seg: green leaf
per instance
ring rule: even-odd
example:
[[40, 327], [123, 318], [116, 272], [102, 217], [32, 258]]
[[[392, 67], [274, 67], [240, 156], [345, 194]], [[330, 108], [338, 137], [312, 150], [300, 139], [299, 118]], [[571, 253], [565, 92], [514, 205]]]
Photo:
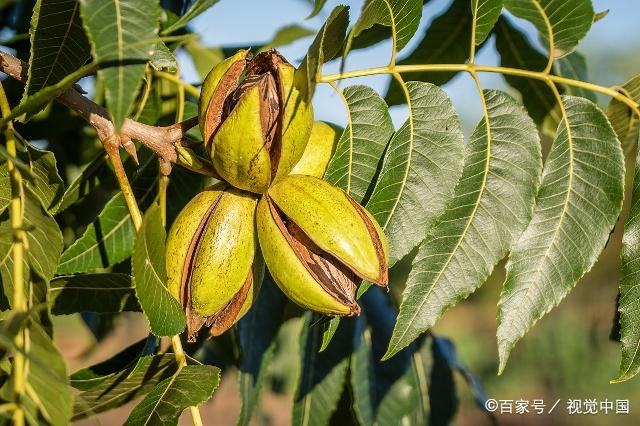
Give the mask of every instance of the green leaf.
[[[411, 40], [417, 29], [422, 15], [422, 0], [365, 0], [359, 19], [355, 24], [349, 35], [348, 45], [364, 31], [376, 25], [383, 25], [391, 28], [392, 36], [395, 41], [394, 45], [397, 53]], [[345, 49], [348, 53], [349, 48]]]
[[353, 318], [342, 321], [336, 335], [335, 344], [330, 346], [327, 350], [318, 353], [322, 337], [322, 331], [320, 327], [312, 325], [314, 316], [308, 313], [304, 317], [300, 339], [301, 371], [294, 399], [292, 418], [292, 424], [304, 426], [313, 425], [326, 425], [336, 408], [346, 381], [346, 375], [349, 362], [349, 357], [354, 347], [350, 342], [353, 325]]
[[196, 17], [220, 1], [218, 0], [196, 0], [191, 3], [190, 8], [176, 21], [162, 31], [163, 34], [168, 34], [173, 32], [185, 26]]
[[579, 0], [505, 0], [505, 8], [514, 15], [529, 21], [535, 26], [547, 48], [552, 40], [552, 50], [549, 54], [555, 58], [559, 58], [572, 52], [583, 37], [587, 34], [594, 20], [594, 12], [591, 1]]
[[[80, 238], [63, 252], [56, 273], [60, 275], [89, 271], [114, 265], [124, 260], [130, 256], [133, 249], [135, 232], [124, 197], [120, 191], [107, 203], [98, 216], [86, 229]], [[140, 157], [141, 164], [136, 175], [133, 179], [133, 188], [139, 205], [142, 210], [151, 204], [156, 188], [155, 182], [157, 178], [157, 163], [151, 154]]]
[[[392, 36], [392, 30], [389, 26], [378, 23], [368, 28], [361, 31], [357, 38], [350, 38], [350, 46], [344, 46], [350, 51], [357, 49], [361, 49], [369, 47], [389, 38]], [[421, 0], [421, 7], [428, 2], [430, 0]], [[345, 58], [344, 55], [346, 51], [343, 54], [343, 62]], [[421, 15], [422, 11], [419, 12]]]
[[326, 2], [326, 0], [314, 0], [314, 7], [312, 11], [307, 17], [306, 19], [309, 19], [315, 17], [323, 8]]
[[156, 350], [157, 340], [155, 336], [151, 335], [146, 338], [139, 341], [127, 347], [110, 358], [97, 364], [81, 369], [73, 373], [70, 377], [70, 383], [76, 390], [85, 391], [90, 389], [118, 374], [123, 370], [135, 366], [139, 359], [144, 356], [152, 354]]
[[172, 73], [176, 72], [178, 69], [178, 63], [176, 58], [174, 54], [166, 45], [162, 40], [158, 38], [155, 44], [154, 50], [152, 55], [150, 59], [150, 64], [154, 69], [159, 70], [165, 70]]
[[[535, 71], [541, 71], [546, 67], [547, 59], [533, 47], [525, 35], [501, 17], [496, 26], [496, 47], [501, 59], [500, 62], [501, 66]], [[543, 82], [529, 78], [523, 78], [515, 76], [504, 76], [510, 85], [521, 93], [523, 102], [529, 113], [539, 126], [549, 114], [553, 114], [554, 107], [558, 104], [553, 94], [547, 85]], [[554, 116], [555, 122], [559, 121], [560, 117]]]
[[164, 252], [166, 233], [162, 224], [159, 206], [154, 203], [144, 215], [142, 225], [136, 237], [134, 252], [132, 258], [132, 267], [137, 298], [148, 321], [152, 332], [157, 336], [172, 336], [180, 333], [184, 330], [186, 319], [180, 303], [169, 293], [166, 287], [167, 278], [166, 273]]
[[79, 420], [122, 405], [127, 402], [145, 395], [159, 383], [175, 374], [177, 370], [177, 364], [173, 354], [163, 354], [165, 355], [145, 356], [139, 359], [136, 364], [112, 375], [89, 389], [78, 394], [75, 399], [72, 421]]
[[66, 91], [78, 80], [95, 69], [95, 65], [90, 63], [67, 75], [57, 83], [43, 88], [28, 97], [23, 99], [19, 105], [11, 110], [11, 114], [0, 119], [0, 127], [4, 127], [8, 122], [17, 119], [22, 119], [24, 114], [34, 112], [39, 110], [46, 104]]
[[197, 406], [207, 401], [212, 395], [220, 380], [220, 370], [216, 367], [205, 365], [193, 365], [183, 367], [173, 376], [164, 380], [156, 385], [136, 407], [131, 413], [124, 425], [177, 425], [179, 417], [183, 410], [189, 406]]
[[131, 277], [125, 274], [113, 273], [97, 273], [58, 277], [51, 281], [49, 291], [52, 314], [57, 315], [66, 315], [80, 312], [113, 313], [125, 311], [140, 311]]
[[450, 342], [432, 335], [432, 342], [431, 346], [432, 354], [432, 370], [429, 379], [429, 392], [431, 408], [430, 419], [430, 424], [451, 424], [458, 405], [456, 386], [453, 375], [453, 369], [451, 363], [452, 353], [446, 354], [447, 347], [442, 344], [443, 340], [450, 344]]
[[167, 199], [171, 201], [167, 203], [167, 227], [168, 229], [177, 216], [191, 199], [204, 189], [205, 184], [205, 180], [204, 176], [180, 167], [175, 167], [171, 173], [169, 183], [167, 190]]
[[[172, 121], [175, 116], [174, 111], [175, 105], [174, 100], [167, 100], [163, 99], [163, 94], [169, 87], [170, 94], [166, 93], [165, 96], [170, 98], [175, 94], [173, 85], [169, 85], [164, 81], [156, 79], [151, 82], [152, 84], [147, 100], [143, 108], [136, 113], [137, 121], [150, 125], [157, 125], [162, 119], [164, 114], [171, 110], [170, 116]], [[184, 105], [188, 106], [188, 100]]]
[[351, 387], [353, 396], [353, 409], [360, 423], [364, 425], [424, 424], [424, 419], [428, 418], [430, 410], [427, 389], [427, 385], [430, 381], [431, 368], [430, 339], [424, 339], [419, 348], [415, 346], [403, 350], [392, 359], [384, 362], [380, 361], [392, 332], [397, 313], [390, 300], [380, 288], [375, 287], [363, 297], [361, 303], [364, 314], [367, 324], [358, 323], [355, 341], [356, 347], [351, 357], [350, 370]]
[[474, 41], [476, 45], [482, 44], [490, 34], [500, 15], [503, 7], [504, 0], [472, 0], [471, 8], [474, 18], [473, 24], [475, 32], [474, 35]]
[[408, 82], [407, 87], [411, 101], [412, 121], [408, 120], [393, 136], [384, 158], [380, 175], [366, 207], [383, 228], [389, 240], [390, 250], [389, 263], [390, 267], [406, 255], [424, 239], [433, 222], [442, 212], [453, 194], [453, 189], [461, 173], [463, 156], [463, 135], [457, 113], [446, 93], [433, 84], [418, 82]]
[[638, 260], [640, 256], [640, 151], [636, 157], [635, 169], [629, 216], [625, 224], [623, 239], [621, 276], [620, 283], [620, 296], [618, 309], [620, 316], [621, 350], [622, 354], [619, 373], [617, 377], [610, 382], [619, 383], [630, 379], [637, 375], [640, 370], [640, 359], [639, 355], [640, 341], [640, 312], [636, 307], [640, 299], [640, 287], [638, 287], [636, 277], [640, 271], [638, 265]]
[[296, 75], [304, 79], [306, 85], [307, 97], [310, 101], [314, 92], [317, 77], [321, 73], [323, 64], [336, 57], [341, 51], [344, 41], [349, 19], [348, 7], [341, 5], [334, 8], [324, 24], [320, 29], [311, 45], [300, 66], [296, 71]]
[[[569, 55], [562, 57], [556, 61], [556, 73], [561, 76], [572, 79], [582, 81], [588, 81], [586, 58], [578, 52], [574, 52]], [[566, 85], [564, 93], [570, 95], [586, 98], [593, 102], [597, 101], [594, 92], [576, 86]]]
[[594, 18], [593, 21], [594, 23], [599, 21], [603, 19], [608, 15], [610, 11], [609, 9], [604, 9], [606, 10], [603, 10], [594, 14]]
[[294, 24], [292, 25], [284, 26], [277, 30], [277, 31], [271, 40], [259, 49], [263, 51], [273, 48], [285, 46], [303, 38], [309, 37], [315, 33], [313, 30], [299, 25]]
[[[375, 424], [393, 425], [416, 424], [424, 424], [430, 413], [429, 396], [427, 385], [431, 386], [432, 374], [432, 358], [430, 340], [426, 338], [418, 350], [413, 350], [410, 365], [399, 379], [395, 381], [388, 391], [380, 401]], [[433, 422], [430, 424], [449, 424]]]
[[31, 52], [29, 61], [28, 76], [24, 94], [25, 97], [32, 95], [47, 86], [57, 83], [70, 74], [82, 67], [90, 58], [90, 46], [82, 26], [79, 10], [79, 3], [75, 0], [38, 0], [35, 5], [32, 16], [30, 32]]
[[[630, 153], [637, 142], [639, 130], [638, 123], [638, 117], [631, 111], [627, 105], [613, 98], [609, 104], [606, 113], [618, 137], [622, 144], [625, 154]], [[625, 83], [619, 90], [637, 103], [640, 103], [640, 74], [635, 76]]]
[[192, 59], [197, 72], [201, 80], [203, 80], [213, 67], [223, 60], [225, 59], [224, 53], [220, 47], [204, 46], [197, 40], [191, 40], [184, 46]]
[[94, 189], [101, 186], [107, 188], [114, 187], [115, 180], [107, 162], [107, 154], [101, 153], [90, 163], [85, 166], [82, 170], [68, 186], [64, 192], [59, 204], [53, 213], [55, 214], [63, 211], [71, 205], [82, 199]]
[[8, 171], [3, 163], [0, 167], [0, 215], [8, 207], [11, 201], [12, 196], [11, 189], [11, 183]]
[[[451, 5], [444, 13], [437, 17], [427, 29], [423, 38], [418, 45], [409, 55], [398, 62], [399, 65], [463, 63], [468, 59], [471, 36], [472, 21], [473, 17], [468, 0], [454, 0]], [[449, 81], [456, 75], [452, 72], [418, 72], [410, 74], [412, 80], [428, 82], [439, 86]], [[406, 102], [402, 89], [395, 79], [391, 80], [385, 99], [390, 106]]]
[[[3, 292], [0, 296], [0, 305], [3, 310], [11, 307], [13, 291], [13, 243], [11, 230], [11, 226], [3, 226], [4, 224], [0, 222], [0, 280]], [[27, 276], [29, 269], [28, 260], [25, 258], [23, 261], [23, 269]]]
[[[26, 152], [19, 153], [18, 156], [23, 162], [29, 166], [32, 174], [24, 177], [24, 182], [26, 187], [30, 188], [39, 199], [47, 210], [53, 214], [56, 211], [65, 190], [63, 182], [58, 173], [56, 159], [53, 153], [45, 150], [41, 150], [29, 145]], [[7, 165], [2, 165], [0, 168], [4, 168]]]
[[348, 125], [344, 130], [337, 145], [336, 150], [327, 168], [324, 178], [349, 193], [356, 201], [361, 202], [365, 199], [377, 170], [386, 146], [394, 132], [393, 125], [384, 100], [370, 87], [358, 85], [345, 88], [343, 94], [348, 114]]
[[355, 349], [350, 362], [350, 373], [351, 387], [353, 390], [353, 410], [360, 424], [367, 426], [373, 425], [377, 413], [378, 405], [376, 387], [376, 379], [379, 378], [375, 375], [374, 366], [376, 360], [372, 352], [371, 334], [371, 330], [361, 327], [356, 338]]
[[595, 104], [585, 99], [567, 96], [562, 98], [565, 112], [545, 165], [542, 182], [533, 216], [528, 226], [512, 250], [506, 267], [507, 273], [499, 304], [498, 319], [498, 344], [500, 359], [500, 372], [504, 368], [511, 349], [534, 323], [561, 301], [583, 275], [590, 270], [604, 247], [621, 210], [624, 184], [624, 164], [622, 150], [614, 132], [606, 117]]
[[[24, 208], [23, 225], [27, 235], [28, 249], [25, 254], [31, 267], [44, 281], [49, 281], [53, 277], [63, 246], [62, 235], [56, 221], [45, 211], [36, 195], [29, 188], [24, 188]], [[10, 248], [12, 244], [10, 240], [3, 243], [4, 239], [0, 239], [0, 246], [7, 244], [0, 260], [0, 265], [9, 268], [12, 264]], [[11, 225], [8, 213], [0, 217], [0, 235], [11, 235]]]
[[65, 274], [88, 271], [100, 268], [104, 268], [118, 263], [130, 256], [133, 246], [133, 237], [135, 233], [124, 198], [121, 193], [117, 193], [105, 206], [95, 221], [89, 225], [81, 237], [74, 242], [62, 255], [56, 274]]
[[258, 403], [260, 391], [272, 359], [276, 343], [276, 338], [284, 319], [285, 308], [288, 300], [275, 284], [270, 275], [266, 274], [257, 299], [250, 310], [238, 323], [238, 344], [241, 352], [239, 364], [239, 375], [241, 402], [241, 409], [237, 425], [248, 425], [254, 410]]
[[[27, 381], [39, 399], [33, 401], [50, 425], [67, 425], [72, 414], [73, 398], [69, 386], [65, 361], [54, 345], [51, 339], [38, 324], [33, 323], [29, 326], [30, 336], [29, 356], [40, 361], [36, 363], [30, 363], [29, 372], [27, 376]], [[29, 394], [28, 398], [33, 399]]]
[[319, 351], [320, 352], [324, 351], [328, 346], [336, 332], [340, 323], [340, 317], [332, 317], [331, 319], [323, 323], [322, 341], [320, 346]]
[[455, 189], [454, 198], [421, 245], [412, 265], [397, 320], [385, 359], [405, 347], [436, 322], [445, 311], [479, 287], [490, 275], [496, 263], [504, 257], [511, 245], [525, 228], [531, 216], [542, 167], [540, 144], [535, 125], [522, 106], [504, 92], [486, 89], [483, 94], [486, 104], [483, 118], [474, 131], [467, 146], [462, 176]]
[[90, 40], [94, 59], [100, 63], [99, 78], [104, 82], [107, 107], [118, 131], [131, 111], [143, 79], [147, 61], [151, 58], [157, 39], [159, 9], [157, 0], [80, 0], [82, 19]]
[[[0, 165], [3, 165], [7, 160], [11, 159], [16, 167], [22, 172], [26, 175], [30, 175], [31, 171], [27, 165], [18, 157], [15, 157], [8, 154], [4, 145], [0, 145], [0, 159], [3, 161], [0, 161]], [[5, 169], [6, 171], [6, 166]]]

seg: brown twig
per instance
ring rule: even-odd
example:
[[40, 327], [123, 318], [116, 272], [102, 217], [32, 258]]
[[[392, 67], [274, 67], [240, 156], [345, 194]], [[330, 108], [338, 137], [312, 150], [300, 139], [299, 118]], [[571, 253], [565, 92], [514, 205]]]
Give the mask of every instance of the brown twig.
[[[130, 140], [136, 140], [155, 152], [163, 162], [181, 165], [199, 173], [216, 177], [216, 174], [210, 162], [202, 158], [198, 158], [196, 162], [187, 165], [179, 158], [176, 147], [181, 145], [187, 131], [199, 123], [196, 117], [168, 126], [152, 126], [129, 119], [126, 119], [119, 133], [117, 133], [106, 109], [92, 101], [72, 87], [57, 97], [57, 101], [70, 108], [84, 118], [95, 128], [99, 138], [107, 150], [109, 144], [113, 144], [114, 137], [121, 144]], [[27, 64], [10, 54], [0, 51], [0, 71], [17, 80], [24, 83], [27, 79]], [[198, 167], [191, 165], [196, 163]]]

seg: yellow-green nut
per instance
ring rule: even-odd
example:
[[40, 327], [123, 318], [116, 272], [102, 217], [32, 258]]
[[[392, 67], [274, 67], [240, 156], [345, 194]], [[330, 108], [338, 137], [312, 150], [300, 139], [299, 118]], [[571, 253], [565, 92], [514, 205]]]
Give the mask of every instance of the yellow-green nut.
[[235, 187], [256, 193], [263, 193], [273, 181], [288, 174], [303, 154], [313, 123], [312, 105], [307, 101], [301, 77], [295, 75], [295, 69], [276, 50], [269, 50], [252, 57], [248, 51], [241, 51], [214, 67], [203, 83], [199, 114], [200, 124], [205, 144], [217, 173], [226, 181]]
[[298, 174], [318, 177], [322, 178], [335, 151], [341, 133], [340, 129], [321, 121], [315, 121], [305, 150], [301, 158], [291, 171], [291, 174]]
[[385, 287], [388, 283], [388, 246], [384, 233], [371, 215], [343, 191], [316, 177], [299, 175], [290, 175], [275, 183], [261, 199], [257, 209], [257, 225], [259, 241], [266, 264], [275, 281], [287, 296], [301, 306], [324, 314], [346, 316], [359, 314], [360, 309], [355, 300], [356, 287], [361, 278]]
[[194, 342], [200, 329], [205, 325], [212, 336], [221, 335], [246, 313], [258, 293], [264, 270], [264, 263], [258, 249], [255, 223], [256, 197], [252, 194], [220, 183], [201, 192], [188, 203], [175, 220], [168, 234], [166, 245], [166, 266], [169, 292], [181, 302], [187, 316], [188, 339]]

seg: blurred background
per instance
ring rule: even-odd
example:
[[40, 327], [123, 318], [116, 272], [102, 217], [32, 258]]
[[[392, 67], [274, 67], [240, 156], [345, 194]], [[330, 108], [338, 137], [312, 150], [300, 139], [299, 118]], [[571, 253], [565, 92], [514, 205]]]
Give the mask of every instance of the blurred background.
[[[592, 425], [640, 424], [640, 383], [638, 378], [622, 384], [608, 384], [617, 374], [619, 362], [619, 345], [610, 339], [615, 313], [622, 225], [619, 225], [595, 268], [559, 306], [536, 325], [516, 347], [502, 376], [497, 376], [496, 326], [497, 302], [504, 274], [501, 264], [488, 282], [473, 295], [448, 312], [439, 322], [434, 332], [449, 337], [455, 343], [459, 357], [479, 379], [488, 398], [515, 400], [543, 399], [548, 408], [561, 399], [553, 415], [495, 415], [499, 424]], [[313, 8], [310, 0], [224, 0], [194, 21], [192, 29], [201, 36], [201, 44], [207, 46], [258, 46], [271, 39], [278, 29], [286, 25], [300, 24], [314, 32], [318, 30], [337, 1], [329, 0], [321, 13], [313, 19], [305, 20]], [[594, 0], [596, 13], [607, 9], [611, 12], [596, 24], [577, 49], [587, 57], [589, 80], [602, 85], [620, 84], [640, 71], [640, 0]], [[56, 317], [59, 324], [55, 340], [67, 357], [72, 371], [104, 359], [123, 347], [146, 336], [146, 323], [140, 314], [126, 314], [115, 319], [115, 328], [97, 350], [90, 345], [94, 338], [79, 317]], [[294, 321], [286, 326], [267, 383], [270, 392], [263, 397], [261, 411], [254, 424], [289, 425], [291, 406], [287, 394], [293, 386], [295, 357], [291, 349], [299, 324]], [[221, 387], [203, 410], [205, 424], [234, 425], [239, 408], [238, 387], [233, 371], [224, 377]], [[467, 137], [482, 115], [474, 84], [467, 75], [460, 75], [444, 86], [462, 118]], [[601, 399], [627, 399], [630, 405], [630, 415], [567, 415], [567, 399]], [[320, 85], [314, 100], [316, 118], [345, 125], [345, 114], [342, 102], [329, 87]], [[470, 390], [462, 378], [457, 376], [460, 403], [456, 425], [488, 425], [493, 423], [475, 404]], [[371, 48], [353, 52], [347, 61], [346, 69], [385, 65], [389, 57], [392, 42], [383, 42]], [[420, 34], [449, 4], [450, 0], [431, 0], [425, 5], [421, 25], [415, 38], [405, 50], [411, 50], [421, 38]], [[312, 39], [312, 35], [279, 49], [292, 63], [298, 64]], [[200, 81], [196, 65], [187, 53], [178, 53], [183, 79], [194, 84]], [[389, 77], [369, 77], [343, 81], [340, 85], [366, 84], [385, 94]], [[492, 40], [488, 40], [475, 61], [489, 65], [499, 65]], [[499, 74], [484, 74], [481, 78], [485, 87], [511, 91]], [[126, 413], [117, 411], [100, 415], [100, 424], [118, 424], [126, 418]], [[406, 118], [406, 108], [391, 107], [394, 122], [398, 127]], [[352, 22], [359, 12], [363, 1], [343, 1], [351, 7]], [[538, 43], [533, 28], [521, 21], [511, 20], [518, 26], [527, 30], [534, 44]], [[338, 72], [339, 62], [325, 66], [325, 72]], [[609, 99], [598, 98], [603, 108]], [[81, 424], [97, 424], [95, 419]]]

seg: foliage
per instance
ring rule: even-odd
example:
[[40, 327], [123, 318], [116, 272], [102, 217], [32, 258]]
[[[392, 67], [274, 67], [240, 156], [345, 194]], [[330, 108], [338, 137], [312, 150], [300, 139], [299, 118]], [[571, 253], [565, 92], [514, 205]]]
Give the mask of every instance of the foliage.
[[[630, 183], [630, 214], [624, 226], [619, 306], [622, 359], [616, 383], [631, 379], [640, 371], [637, 261], [640, 254], [640, 158], [637, 154], [640, 81], [638, 76], [614, 89], [586, 82], [588, 59], [576, 49], [597, 18], [590, 0], [454, 0], [423, 29], [423, 0], [365, 0], [361, 12], [342, 5], [327, 12], [324, 0], [313, 1], [310, 17], [325, 13], [326, 20], [312, 40], [307, 25], [288, 25], [254, 51], [265, 50], [305, 38], [309, 47], [296, 72], [295, 81], [310, 100], [318, 84], [327, 84], [340, 96], [347, 120], [324, 177], [367, 208], [389, 239], [390, 295], [364, 281], [357, 290], [362, 315], [344, 320], [302, 311], [286, 298], [267, 272], [251, 309], [231, 330], [211, 340], [182, 345], [185, 317], [181, 304], [166, 290], [165, 232], [189, 199], [216, 179], [194, 119], [200, 89], [182, 80], [176, 55], [191, 55], [200, 77], [238, 49], [202, 45], [189, 23], [219, 1], [27, 0], [0, 3], [4, 33], [17, 35], [5, 42], [17, 55], [3, 53], [1, 69], [12, 77], [0, 85], [4, 142], [0, 150], [0, 417], [16, 424], [67, 424], [136, 401], [127, 424], [175, 424], [188, 407], [195, 425], [201, 422], [198, 406], [211, 399], [223, 373], [237, 367], [242, 405], [238, 424], [248, 425], [259, 407], [264, 385], [289, 339], [297, 374], [291, 390], [294, 424], [446, 424], [454, 417], [458, 398], [453, 374], [467, 378], [478, 404], [483, 404], [483, 390], [458, 358], [450, 342], [430, 331], [443, 314], [482, 286], [500, 262], [506, 259], [506, 275], [498, 301], [497, 343], [500, 373], [519, 340], [588, 274], [607, 243], [624, 207], [625, 181]], [[149, 338], [120, 351], [106, 361], [69, 374], [63, 357], [53, 343], [54, 316], [81, 314], [102, 320], [126, 311], [141, 313], [149, 323]], [[442, 85], [461, 74], [475, 83], [483, 114], [466, 143], [458, 113]], [[344, 70], [350, 53], [389, 38], [392, 46], [389, 61], [373, 68]], [[350, 78], [390, 75], [387, 93], [378, 93], [366, 85], [344, 85]], [[481, 86], [480, 73], [503, 74], [514, 94]], [[499, 67], [476, 63], [477, 51], [494, 47], [500, 58]], [[395, 129], [388, 108], [399, 103], [407, 106], [406, 120]], [[90, 101], [74, 84], [89, 73], [94, 84]], [[341, 73], [331, 74], [322, 71], [327, 61], [341, 62]], [[532, 23], [539, 40], [532, 40], [517, 21]], [[596, 92], [612, 98], [605, 112], [596, 103]]]

